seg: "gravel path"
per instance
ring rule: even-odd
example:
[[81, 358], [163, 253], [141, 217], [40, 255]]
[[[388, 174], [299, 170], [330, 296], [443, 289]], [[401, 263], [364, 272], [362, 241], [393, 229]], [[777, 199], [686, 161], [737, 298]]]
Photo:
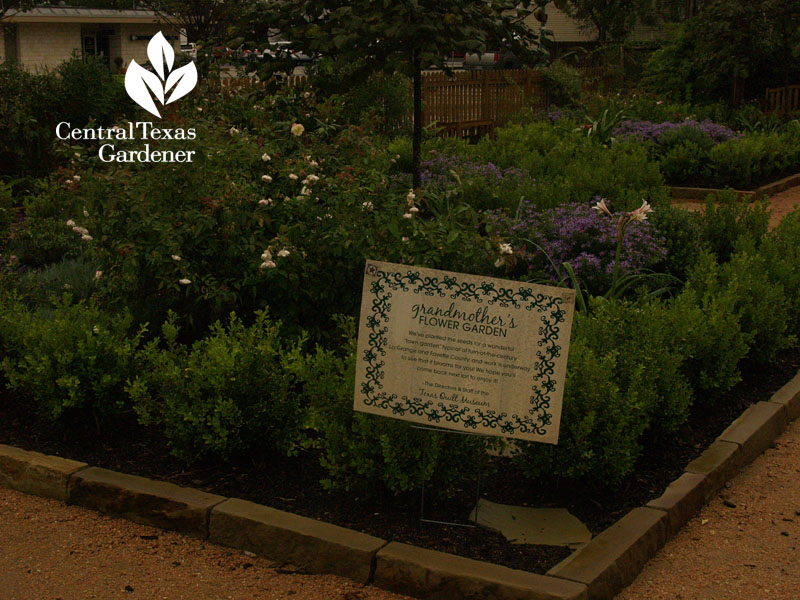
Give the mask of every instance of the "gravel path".
[[[769, 199], [771, 210], [770, 228], [775, 227], [784, 216], [800, 205], [800, 186], [796, 186], [772, 196]], [[703, 202], [687, 200], [674, 200], [678, 205], [691, 210], [700, 210], [704, 206]]]
[[151, 600], [404, 600], [404, 597], [334, 576], [315, 576], [294, 574], [291, 565], [280, 568], [264, 559], [176, 534], [104, 516], [89, 510], [0, 488], [0, 600], [105, 600], [117, 598]]
[[800, 419], [797, 419], [771, 448], [727, 484], [726, 488], [699, 512], [650, 562], [636, 580], [618, 596], [616, 600], [796, 600], [800, 597]]

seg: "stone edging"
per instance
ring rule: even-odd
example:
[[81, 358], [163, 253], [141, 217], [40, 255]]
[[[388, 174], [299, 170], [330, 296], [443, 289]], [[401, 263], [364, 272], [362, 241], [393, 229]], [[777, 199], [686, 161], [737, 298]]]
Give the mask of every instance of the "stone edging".
[[226, 546], [255, 552], [272, 560], [292, 563], [311, 573], [332, 573], [394, 591], [430, 599], [577, 600], [608, 600], [633, 581], [646, 563], [735, 473], [765, 450], [792, 420], [800, 416], [800, 372], [767, 401], [759, 402], [746, 409], [656, 500], [633, 510], [543, 575], [536, 574], [394, 542], [250, 502], [90, 466], [84, 463], [0, 445], [0, 485], [28, 493], [52, 498], [157, 527], [174, 530]]
[[[800, 174], [795, 174], [762, 186], [751, 191], [733, 190], [735, 192], [737, 199], [742, 200], [754, 201], [764, 197], [768, 197], [796, 186], [800, 184]], [[723, 189], [670, 186], [670, 191], [672, 198], [676, 199], [704, 201], [709, 194], [718, 194], [723, 192]]]

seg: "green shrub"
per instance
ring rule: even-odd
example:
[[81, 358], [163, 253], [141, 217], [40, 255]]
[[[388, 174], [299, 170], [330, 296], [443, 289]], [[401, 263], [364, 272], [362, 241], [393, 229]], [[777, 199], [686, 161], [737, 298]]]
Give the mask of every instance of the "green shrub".
[[613, 486], [631, 471], [641, 451], [639, 439], [649, 424], [647, 412], [639, 398], [625, 393], [613, 378], [620, 352], [605, 353], [592, 350], [585, 341], [573, 336], [570, 348], [558, 446], [530, 443], [519, 444], [520, 453], [516, 458], [528, 477], [552, 477], [597, 482]]
[[9, 387], [24, 395], [32, 397], [42, 413], [50, 419], [65, 419], [92, 416], [97, 419], [119, 414], [125, 406], [124, 383], [136, 370], [134, 355], [145, 328], [130, 334], [132, 320], [129, 313], [110, 317], [93, 304], [80, 303], [70, 306], [70, 298], [66, 298], [54, 307], [33, 312], [18, 303], [0, 305], [0, 342], [7, 353], [1, 364]]
[[649, 217], [657, 236], [664, 239], [667, 252], [666, 258], [662, 264], [654, 267], [654, 271], [667, 273], [684, 281], [691, 266], [695, 264], [701, 251], [700, 226], [697, 214], [668, 203], [663, 203]]
[[763, 257], [770, 280], [781, 285], [784, 291], [784, 296], [789, 308], [789, 320], [787, 332], [796, 335], [800, 335], [800, 267], [800, 209], [796, 209], [784, 217], [775, 229], [764, 238], [759, 252]]
[[705, 207], [699, 216], [700, 232], [703, 241], [722, 263], [728, 261], [737, 246], [750, 239], [756, 248], [767, 231], [769, 223], [769, 208], [765, 202], [750, 203], [738, 200], [736, 194], [729, 189], [721, 193], [709, 195], [706, 200]]
[[685, 422], [692, 399], [692, 391], [680, 368], [690, 342], [690, 324], [675, 313], [685, 308], [658, 301], [635, 305], [626, 302], [595, 299], [590, 316], [580, 313], [576, 315], [570, 349], [559, 442], [558, 446], [548, 447], [538, 444], [526, 445], [521, 459], [529, 476], [549, 474], [613, 485], [629, 473], [641, 452], [645, 434], [662, 436], [673, 432]]
[[122, 116], [132, 114], [135, 105], [126, 94], [122, 80], [111, 76], [108, 69], [99, 58], [89, 57], [85, 60], [81, 57], [74, 56], [57, 67], [56, 72], [30, 73], [9, 62], [0, 62], [0, 139], [4, 140], [0, 148], [0, 176], [43, 176], [59, 164], [56, 149], [56, 125], [65, 120], [74, 128], [86, 126], [90, 121], [102, 125], [109, 125]]
[[[54, 179], [48, 180], [40, 180], [32, 193], [23, 200], [23, 218], [20, 225], [9, 238], [6, 245], [8, 252], [16, 254], [21, 262], [29, 268], [39, 268], [66, 259], [77, 258], [87, 246], [67, 222], [81, 212], [84, 199]], [[80, 221], [85, 224], [86, 220], [81, 217]]]
[[65, 259], [58, 263], [51, 264], [36, 272], [30, 272], [23, 276], [19, 285], [20, 290], [29, 302], [42, 303], [54, 296], [59, 297], [65, 292], [69, 293], [74, 301], [88, 300], [94, 291], [99, 278], [98, 273], [94, 267], [81, 258]]
[[674, 185], [690, 185], [698, 181], [702, 175], [705, 160], [704, 151], [694, 142], [682, 142], [672, 146], [661, 155], [658, 161], [659, 167], [666, 181]]
[[465, 464], [476, 464], [485, 448], [481, 436], [451, 435], [414, 429], [409, 422], [353, 411], [353, 397], [355, 370], [355, 352], [354, 323], [350, 319], [345, 327], [346, 341], [344, 356], [318, 348], [316, 353], [294, 363], [293, 369], [303, 385], [303, 394], [309, 404], [308, 427], [311, 445], [320, 450], [320, 462], [329, 475], [323, 483], [327, 488], [340, 489], [366, 495], [374, 495], [384, 488], [395, 494], [416, 489], [430, 481], [439, 494], [450, 497], [463, 476]]
[[715, 402], [719, 396], [730, 389], [742, 379], [737, 365], [748, 354], [747, 338], [741, 330], [734, 297], [729, 294], [716, 294], [709, 292], [700, 294], [690, 285], [671, 302], [671, 310], [664, 316], [667, 320], [666, 326], [681, 332], [684, 342], [681, 370], [694, 391], [697, 403], [706, 405]]
[[550, 104], [562, 107], [570, 107], [581, 106], [584, 97], [583, 82], [581, 73], [560, 60], [555, 60], [543, 72], [543, 79], [544, 89]]
[[[788, 329], [790, 318], [790, 306], [781, 284], [771, 282], [765, 257], [754, 252], [752, 247], [732, 254], [730, 262], [718, 265], [711, 254], [704, 254], [691, 273], [686, 288], [693, 291], [699, 301], [708, 296], [717, 297], [719, 302], [724, 302], [738, 317], [741, 329], [750, 348], [749, 357], [759, 363], [768, 363], [773, 361], [781, 351], [795, 344], [795, 337]], [[727, 295], [731, 299], [721, 299]]]
[[146, 371], [132, 378], [126, 388], [142, 423], [161, 425], [174, 454], [188, 461], [211, 455], [226, 458], [238, 453], [266, 448], [284, 453], [292, 453], [298, 440], [301, 407], [292, 376], [283, 366], [284, 356], [299, 352], [300, 343], [289, 345], [280, 336], [280, 323], [271, 321], [265, 310], [255, 314], [255, 322], [248, 328], [233, 313], [226, 327], [218, 321], [212, 325], [207, 335], [189, 348], [177, 342], [178, 330], [174, 313], [164, 324], [162, 330], [167, 348], [161, 349], [158, 337], [146, 345], [136, 356]]

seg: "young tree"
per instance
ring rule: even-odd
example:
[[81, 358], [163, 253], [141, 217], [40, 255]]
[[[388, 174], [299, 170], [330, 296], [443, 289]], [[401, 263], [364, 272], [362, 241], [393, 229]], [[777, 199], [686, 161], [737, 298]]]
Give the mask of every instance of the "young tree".
[[537, 6], [545, 6], [549, 0], [524, 0], [520, 2], [505, 0], [385, 0], [300, 0], [294, 1], [268, 0], [263, 18], [286, 38], [291, 40], [294, 48], [310, 54], [329, 56], [339, 61], [362, 65], [353, 74], [353, 78], [364, 78], [379, 70], [405, 73], [413, 78], [414, 115], [413, 122], [413, 185], [416, 189], [420, 184], [419, 170], [422, 132], [421, 76], [423, 69], [433, 66], [444, 67], [444, 57], [451, 52], [481, 52], [495, 43], [512, 52], [531, 65], [544, 59], [544, 51], [539, 44], [539, 34], [526, 26], [522, 20]]

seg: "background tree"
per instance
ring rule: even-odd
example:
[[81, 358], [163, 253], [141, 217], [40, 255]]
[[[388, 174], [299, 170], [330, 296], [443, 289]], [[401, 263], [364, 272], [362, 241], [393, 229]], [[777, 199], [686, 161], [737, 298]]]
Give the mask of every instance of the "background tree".
[[584, 31], [596, 32], [598, 42], [603, 43], [624, 41], [630, 34], [638, 22], [652, 22], [656, 15], [656, 8], [653, 0], [554, 0], [555, 6], [577, 21]]
[[537, 6], [545, 6], [549, 0], [524, 0], [520, 2], [501, 0], [400, 0], [394, 1], [354, 0], [304, 0], [294, 1], [268, 0], [263, 7], [262, 21], [280, 32], [283, 37], [292, 41], [294, 48], [310, 54], [330, 57], [338, 61], [360, 65], [349, 74], [353, 80], [362, 80], [376, 71], [402, 72], [412, 77], [414, 105], [413, 132], [413, 187], [420, 186], [420, 160], [422, 127], [421, 72], [430, 66], [445, 67], [444, 58], [451, 52], [482, 52], [492, 45], [509, 50], [526, 63], [535, 64], [545, 58], [537, 33], [526, 26], [523, 19]]
[[28, 0], [0, 0], [0, 21], [1, 21], [19, 11], [25, 10], [35, 5], [35, 2]]
[[[252, 2], [245, 0], [136, 0], [135, 4], [137, 8], [152, 10], [166, 22], [181, 30], [186, 36], [188, 41], [206, 45], [224, 40], [228, 28], [234, 24], [244, 11]], [[119, 4], [129, 8], [130, 0], [119, 0]]]

